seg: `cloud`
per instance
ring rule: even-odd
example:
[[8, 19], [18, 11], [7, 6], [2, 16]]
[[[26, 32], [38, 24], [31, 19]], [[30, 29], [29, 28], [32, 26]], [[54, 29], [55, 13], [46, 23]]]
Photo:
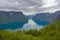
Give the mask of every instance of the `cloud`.
[[56, 6], [58, 4], [54, 1], [56, 0], [52, 0], [48, 1], [50, 0], [46, 0], [42, 2], [44, 2], [44, 6], [43, 4], [42, 9], [43, 7], [47, 7]]
[[59, 3], [60, 0], [0, 0], [0, 10], [4, 10], [11, 11], [9, 10], [16, 11], [23, 11], [25, 15], [26, 14], [27, 15], [32, 14], [36, 12], [42, 12], [46, 10], [50, 10], [49, 9], [51, 10], [56, 9], [60, 9], [59, 6], [60, 8], [60, 1]]

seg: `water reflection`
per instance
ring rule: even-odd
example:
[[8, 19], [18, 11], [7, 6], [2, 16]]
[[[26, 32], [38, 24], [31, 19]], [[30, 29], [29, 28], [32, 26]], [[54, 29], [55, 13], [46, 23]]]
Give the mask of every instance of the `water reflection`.
[[41, 25], [36, 24], [31, 18], [28, 23], [23, 26], [23, 28], [24, 30], [35, 29], [39, 30], [43, 28], [43, 26]]
[[44, 26], [45, 25], [40, 25], [36, 23], [36, 22], [31, 19], [29, 19], [28, 23], [22, 22], [13, 22], [5, 24], [0, 24], [0, 30], [16, 30], [25, 29], [23, 30], [35, 29], [39, 30], [43, 28]]

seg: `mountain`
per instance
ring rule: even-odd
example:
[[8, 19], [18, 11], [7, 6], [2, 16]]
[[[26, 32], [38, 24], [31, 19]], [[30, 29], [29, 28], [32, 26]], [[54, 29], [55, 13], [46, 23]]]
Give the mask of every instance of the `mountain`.
[[9, 11], [0, 11], [0, 30], [15, 30], [23, 28], [24, 24], [27, 23], [28, 23], [28, 18], [21, 12]]
[[[52, 23], [46, 26], [42, 29], [38, 31], [36, 30], [28, 30], [30, 31], [21, 30], [16, 32], [8, 31], [4, 31], [0, 30], [0, 40], [60, 40], [60, 13], [56, 13], [55, 11], [55, 13], [50, 15], [49, 13], [49, 15], [54, 19], [54, 23]], [[44, 19], [45, 15], [44, 14], [44, 17], [42, 16]], [[47, 17], [48, 17], [48, 16], [47, 15]], [[36, 20], [37, 20], [37, 19], [36, 18]], [[33, 24], [32, 23], [32, 25], [33, 25]]]
[[55, 14], [54, 14], [56, 19], [54, 20], [56, 21], [60, 20], [60, 11], [56, 11]]
[[20, 21], [18, 22], [22, 21], [20, 22], [26, 22], [27, 24], [28, 20], [27, 17], [21, 12], [9, 11], [0, 11], [0, 25], [2, 23], [15, 22]]
[[45, 36], [43, 37], [47, 40], [60, 40], [60, 20], [55, 22], [54, 23], [49, 25], [45, 27], [40, 31], [42, 36], [43, 35]]
[[[29, 31], [24, 31], [26, 33], [27, 36], [28, 34], [33, 36], [38, 39], [37, 40], [60, 40], [60, 20], [46, 26], [42, 29], [38, 31], [37, 30], [29, 30]], [[37, 37], [38, 37], [38, 38]], [[40, 38], [40, 39], [39, 39]]]
[[60, 11], [56, 11], [55, 13], [38, 13], [32, 18], [37, 24], [41, 25], [41, 23], [44, 23], [44, 25], [50, 24], [54, 22], [55, 21], [60, 20]]
[[36, 30], [31, 30], [27, 31], [23, 30], [21, 32], [21, 30], [16, 32], [8, 31], [4, 31], [0, 30], [0, 40], [18, 40], [16, 39], [21, 40], [60, 40], [60, 21], [58, 21], [53, 23], [49, 25], [48, 25], [42, 29], [38, 31]]
[[37, 14], [32, 18], [37, 24], [41, 25], [45, 25], [50, 23], [51, 22], [51, 18], [52, 14], [48, 13], [39, 13]]

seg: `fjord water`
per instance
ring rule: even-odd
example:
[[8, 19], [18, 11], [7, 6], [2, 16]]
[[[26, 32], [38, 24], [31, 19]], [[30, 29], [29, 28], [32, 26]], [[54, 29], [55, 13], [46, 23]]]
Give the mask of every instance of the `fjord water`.
[[49, 21], [38, 20], [34, 20], [34, 23], [35, 21], [38, 25], [42, 25], [44, 26], [51, 23], [47, 22]]
[[22, 28], [25, 23], [23, 22], [12, 22], [10, 23], [0, 24], [0, 30], [14, 30], [20, 28]]
[[24, 31], [25, 30], [34, 29], [40, 30], [39, 29], [43, 28], [43, 25], [39, 25], [35, 23], [32, 19], [29, 19], [28, 23], [23, 26]]
[[[13, 22], [2, 24], [0, 24], [0, 30], [12, 30], [23, 29], [27, 30], [32, 29], [38, 29], [38, 30], [44, 27], [44, 23], [42, 22], [40, 23], [41, 25], [39, 25], [31, 19], [29, 19], [28, 23], [20, 22]], [[41, 24], [41, 23], [42, 23], [43, 24]], [[47, 24], [46, 23], [46, 25], [47, 25]]]

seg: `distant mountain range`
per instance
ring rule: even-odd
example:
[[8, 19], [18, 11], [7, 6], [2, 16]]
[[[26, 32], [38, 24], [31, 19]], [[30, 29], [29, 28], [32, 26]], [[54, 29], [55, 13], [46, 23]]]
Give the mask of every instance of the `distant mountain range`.
[[32, 18], [36, 23], [40, 25], [42, 23], [46, 23], [47, 24], [54, 23], [52, 22], [60, 20], [60, 11], [56, 11], [55, 13], [38, 13]]
[[9, 11], [0, 11], [0, 30], [5, 30], [9, 29], [10, 30], [14, 30], [19, 29], [23, 27], [25, 23], [28, 23], [28, 18], [21, 12]]
[[27, 24], [28, 20], [27, 17], [21, 12], [9, 11], [10, 12], [6, 11], [0, 11], [0, 25], [2, 23], [15, 22], [19, 22], [17, 21], [22, 22], [26, 22]]
[[58, 12], [55, 12], [55, 17], [56, 17], [55, 21], [59, 21], [60, 19], [60, 11], [56, 11]]
[[33, 15], [28, 15], [26, 17], [29, 19], [31, 19], [35, 16]]
[[22, 13], [24, 12], [20, 12], [10, 11], [0, 11], [0, 24], [3, 23], [15, 22], [19, 21], [20, 22], [26, 22], [27, 24], [28, 20], [28, 19], [32, 19], [33, 20], [38, 24], [40, 25], [42, 23], [47, 23], [44, 25], [49, 24], [55, 21], [60, 20], [60, 11], [56, 11], [55, 13], [38, 13], [35, 15], [27, 15], [27, 16]]

